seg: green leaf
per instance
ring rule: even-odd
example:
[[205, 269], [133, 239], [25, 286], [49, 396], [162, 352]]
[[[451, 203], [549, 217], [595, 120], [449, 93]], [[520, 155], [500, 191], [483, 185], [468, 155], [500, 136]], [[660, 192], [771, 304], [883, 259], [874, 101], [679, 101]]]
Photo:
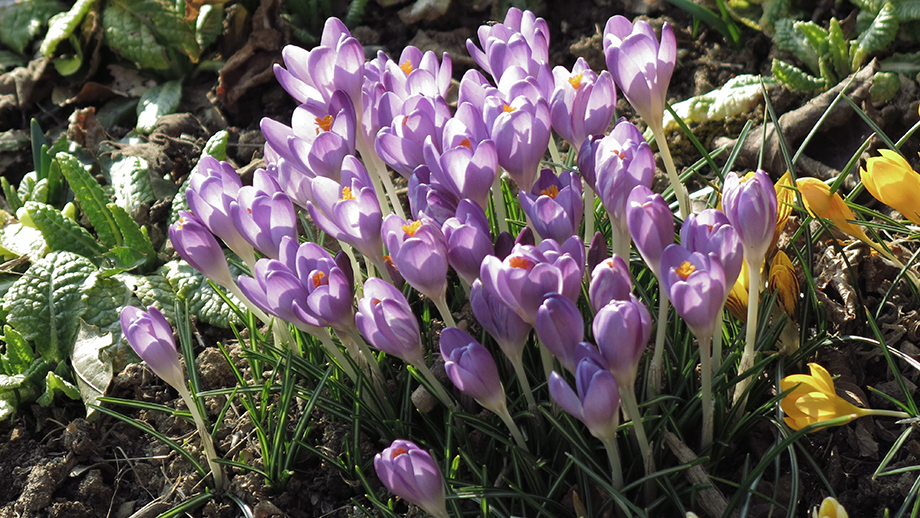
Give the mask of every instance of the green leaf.
[[871, 99], [873, 103], [879, 103], [888, 102], [892, 100], [901, 88], [901, 82], [900, 77], [896, 74], [888, 72], [877, 72], [872, 78], [872, 84], [870, 90]]
[[813, 91], [822, 89], [826, 87], [826, 83], [824, 79], [812, 76], [792, 65], [779, 60], [773, 59], [772, 71], [776, 79], [787, 85], [792, 89], [804, 91]]
[[848, 53], [849, 45], [844, 37], [839, 23], [836, 18], [832, 18], [829, 23], [828, 36], [828, 51], [831, 56], [833, 67], [837, 77], [842, 78], [848, 76], [851, 72], [849, 64]]
[[78, 0], [69, 11], [55, 15], [50, 19], [49, 28], [41, 45], [41, 53], [46, 57], [51, 57], [56, 49], [59, 43], [70, 37], [83, 19], [95, 4], [95, 0]]
[[46, 148], [48, 144], [41, 127], [37, 119], [32, 118], [30, 122], [30, 130], [33, 161], [33, 170], [37, 172], [38, 178], [46, 178], [43, 173], [42, 160], [47, 153]]
[[150, 166], [146, 160], [140, 157], [117, 154], [114, 159], [106, 156], [99, 159], [103, 172], [107, 174], [109, 182], [114, 191], [116, 204], [130, 214], [141, 204], [153, 202], [156, 198], [149, 175]]
[[35, 359], [33, 351], [31, 347], [21, 334], [10, 326], [7, 325], [3, 327], [4, 333], [0, 338], [6, 343], [6, 354], [3, 358], [7, 374], [19, 374], [25, 372]]
[[818, 25], [810, 21], [805, 22], [799, 21], [794, 24], [794, 28], [804, 36], [806, 43], [814, 52], [819, 59], [827, 52], [828, 38], [828, 32]]
[[10, 208], [11, 212], [15, 213], [22, 206], [22, 202], [17, 191], [9, 182], [5, 176], [0, 176], [0, 186], [3, 190], [4, 196]]
[[67, 153], [60, 153], [54, 158], [60, 167], [61, 172], [69, 184], [85, 215], [87, 216], [102, 244], [109, 248], [122, 245], [122, 233], [117, 222], [107, 206], [109, 199], [97, 181], [77, 158]]
[[140, 133], [149, 134], [155, 129], [156, 124], [160, 117], [174, 112], [178, 106], [182, 96], [182, 86], [180, 81], [169, 81], [149, 89], [141, 98], [137, 106], [137, 129]]
[[39, 230], [17, 223], [13, 223], [5, 226], [0, 230], [0, 246], [11, 254], [16, 257], [27, 256], [33, 260], [44, 256], [47, 251], [47, 246], [43, 237]]
[[[228, 327], [231, 321], [236, 321], [236, 316], [232, 310], [213, 289], [202, 274], [184, 261], [173, 260], [160, 267], [155, 274], [139, 277], [135, 291], [145, 306], [153, 305], [163, 313], [171, 323], [175, 324], [174, 302], [176, 297], [181, 297], [187, 301], [189, 313], [197, 315], [201, 321], [218, 327]], [[239, 301], [231, 295], [230, 299], [239, 306]], [[233, 268], [230, 273], [239, 274]]]
[[131, 277], [135, 280], [135, 293], [141, 301], [141, 305], [145, 307], [154, 306], [166, 317], [170, 324], [174, 326], [176, 322], [175, 308], [176, 295], [172, 286], [164, 275], [167, 271], [161, 266], [155, 273], [144, 276], [135, 276]]
[[166, 48], [158, 43], [155, 34], [145, 21], [121, 2], [108, 2], [103, 12], [103, 26], [107, 42], [110, 48], [135, 64], [140, 68], [148, 68], [158, 70], [165, 70], [169, 68], [170, 64]]
[[74, 346], [72, 361], [76, 381], [80, 391], [81, 398], [86, 406], [88, 418], [95, 410], [90, 405], [98, 405], [98, 398], [103, 396], [113, 376], [114, 370], [111, 364], [101, 359], [100, 355], [107, 347], [111, 346], [114, 340], [111, 333], [102, 333], [94, 326], [88, 325], [81, 320], [80, 327]]
[[122, 233], [124, 246], [137, 250], [142, 253], [150, 260], [155, 259], [156, 254], [151, 241], [145, 230], [141, 228], [135, 220], [121, 207], [111, 202], [107, 207], [111, 212], [116, 222]]
[[110, 251], [103, 254], [104, 263], [102, 267], [103, 269], [101, 273], [103, 276], [108, 277], [137, 268], [147, 263], [148, 259], [147, 255], [135, 249], [123, 246], [121, 247], [114, 247]]
[[28, 380], [24, 374], [8, 375], [2, 374], [0, 377], [0, 390], [7, 390], [18, 389]]
[[796, 29], [796, 23], [791, 19], [787, 18], [778, 21], [776, 24], [776, 31], [773, 38], [774, 44], [781, 50], [791, 53], [808, 66], [811, 71], [818, 73], [818, 56], [814, 48], [811, 47], [804, 34], [800, 31]]
[[908, 54], [896, 53], [885, 59], [880, 62], [880, 70], [887, 72], [900, 73], [908, 76], [913, 77], [920, 72], [920, 52], [916, 52]]
[[899, 22], [906, 22], [916, 20], [920, 20], [920, 0], [896, 0], [891, 3], [895, 9], [895, 13]]
[[121, 280], [116, 277], [106, 277], [99, 272], [95, 272], [87, 279], [82, 296], [83, 304], [85, 308], [82, 319], [87, 324], [96, 328], [103, 333], [111, 333], [117, 340], [121, 335], [120, 320], [119, 320], [121, 309], [132, 304], [135, 300], [132, 290]]
[[78, 400], [81, 396], [80, 390], [71, 383], [65, 380], [60, 376], [53, 372], [47, 372], [45, 380], [45, 390], [42, 394], [36, 401], [43, 407], [47, 407], [53, 404], [55, 395], [59, 393], [73, 400]]
[[850, 53], [851, 59], [851, 67], [854, 71], [861, 66], [869, 54], [884, 50], [895, 39], [899, 24], [892, 4], [886, 3], [867, 29], [851, 45]]
[[46, 204], [31, 201], [26, 203], [25, 207], [37, 227], [52, 251], [67, 251], [90, 258], [100, 255], [106, 251], [93, 237], [88, 231], [56, 209]]
[[195, 34], [196, 40], [200, 48], [204, 48], [215, 42], [220, 35], [223, 28], [223, 9], [218, 5], [205, 4], [200, 6], [195, 28]]
[[82, 297], [83, 284], [96, 269], [86, 258], [69, 252], [53, 252], [34, 263], [18, 282], [14, 284], [4, 298], [3, 309], [8, 313], [7, 320], [26, 339], [34, 342], [36, 351], [49, 362], [62, 361], [70, 355], [79, 320], [85, 309]]
[[[763, 92], [760, 76], [744, 74], [730, 79], [721, 87], [702, 95], [693, 97], [672, 105], [673, 109], [685, 123], [703, 123], [709, 121], [720, 121], [747, 112], [762, 100]], [[663, 125], [665, 132], [680, 128], [670, 113], [666, 112], [663, 118]], [[772, 80], [766, 79], [766, 84], [771, 84]]]

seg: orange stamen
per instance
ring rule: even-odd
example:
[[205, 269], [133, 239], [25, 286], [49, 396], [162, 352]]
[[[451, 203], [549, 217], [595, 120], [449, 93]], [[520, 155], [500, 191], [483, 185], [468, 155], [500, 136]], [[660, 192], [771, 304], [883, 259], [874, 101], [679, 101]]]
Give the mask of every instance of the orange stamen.
[[682, 264], [675, 269], [675, 273], [683, 280], [687, 280], [687, 278], [697, 269], [694, 265], [688, 261], [684, 261]]
[[518, 256], [514, 256], [509, 259], [509, 265], [514, 268], [519, 268], [529, 270], [535, 265], [530, 260], [524, 257]]
[[469, 139], [464, 139], [458, 144], [461, 146], [467, 147], [469, 149], [473, 148], [472, 147], [471, 142]]
[[558, 187], [552, 185], [547, 188], [541, 191], [541, 195], [545, 195], [550, 197], [554, 199], [559, 193], [559, 191]]
[[508, 113], [512, 112], [516, 110], [517, 109], [507, 104], [504, 104], [503, 107], [503, 112]]
[[312, 276], [312, 282], [314, 283], [314, 287], [318, 287], [321, 285], [328, 285], [328, 279], [325, 279], [326, 275], [325, 273], [320, 271], [316, 273]]
[[412, 72], [413, 68], [412, 63], [408, 60], [406, 60], [399, 68], [407, 75], [408, 75]]
[[408, 453], [408, 449], [404, 447], [400, 446], [401, 447], [394, 448], [391, 452], [391, 460], [396, 458], [397, 456]]
[[578, 74], [570, 77], [568, 80], [572, 87], [577, 90], [581, 85], [581, 81], [583, 76], [582, 74]]
[[318, 134], [320, 129], [323, 131], [330, 131], [332, 125], [335, 118], [331, 115], [327, 115], [322, 118], [319, 117], [315, 118], [315, 122], [318, 127], [317, 134]]
[[348, 186], [342, 188], [342, 195], [339, 201], [350, 200], [354, 200], [355, 198], [352, 193], [350, 187], [346, 187]]
[[407, 235], [408, 234], [412, 238], [421, 225], [423, 223], [419, 220], [420, 221], [415, 221], [408, 224], [401, 227]]

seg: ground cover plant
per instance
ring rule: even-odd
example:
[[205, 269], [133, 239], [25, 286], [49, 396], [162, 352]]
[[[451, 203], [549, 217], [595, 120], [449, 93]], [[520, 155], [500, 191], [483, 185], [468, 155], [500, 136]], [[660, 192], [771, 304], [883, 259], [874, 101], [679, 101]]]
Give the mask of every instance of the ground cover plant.
[[[691, 99], [686, 112], [670, 109], [668, 90], [680, 53], [675, 27], [611, 15], [599, 30], [599, 57], [551, 67], [549, 23], [528, 10], [512, 9], [468, 39], [465, 50], [439, 54], [411, 46], [372, 55], [339, 19], [328, 18], [315, 48], [284, 47], [272, 74], [297, 107], [258, 121], [263, 159], [244, 169], [233, 167], [229, 132], [214, 133], [166, 178], [155, 173], [156, 154], [121, 152], [161, 141], [181, 143], [195, 126], [174, 116], [184, 89], [176, 79], [151, 88], [138, 104], [135, 130], [119, 143], [92, 143], [83, 133], [48, 139], [36, 121], [29, 127], [33, 173], [2, 184], [10, 215], [0, 241], [11, 259], [4, 298], [1, 411], [13, 423], [44, 407], [67, 409], [68, 397], [83, 404], [88, 417], [61, 424], [62, 461], [18, 476], [4, 513], [94, 514], [97, 508], [170, 515], [437, 516], [785, 516], [916, 515], [920, 506], [913, 441], [917, 278], [914, 261], [920, 178], [910, 165], [918, 107], [914, 98], [908, 126], [893, 135], [880, 128], [872, 111], [898, 94], [874, 95], [876, 63], [857, 70], [869, 51], [855, 43], [841, 84], [799, 110], [799, 121], [817, 117], [805, 134], [778, 116], [766, 82], [756, 79]], [[870, 128], [827, 178], [802, 175], [824, 125], [839, 124], [842, 110]], [[685, 124], [718, 122], [762, 102], [764, 125], [736, 124], [733, 142], [710, 149]], [[40, 483], [51, 469], [81, 477], [94, 501], [66, 497], [66, 482]], [[871, 466], [853, 488], [840, 464], [843, 444]], [[91, 443], [114, 438], [131, 451], [118, 451], [120, 469], [111, 474]], [[127, 477], [147, 492], [125, 498], [114, 491]], [[6, 447], [11, 452], [28, 427], [16, 426]], [[86, 111], [71, 127], [93, 130]], [[870, 365], [856, 377], [851, 355]], [[100, 438], [87, 431], [103, 423], [110, 431]], [[464, 60], [475, 67], [460, 75], [452, 69]]]

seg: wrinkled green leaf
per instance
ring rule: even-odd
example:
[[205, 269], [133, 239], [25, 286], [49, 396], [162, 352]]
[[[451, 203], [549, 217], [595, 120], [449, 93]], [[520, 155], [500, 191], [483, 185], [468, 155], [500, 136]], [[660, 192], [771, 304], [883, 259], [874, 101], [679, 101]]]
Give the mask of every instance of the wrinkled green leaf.
[[48, 32], [42, 42], [40, 51], [46, 57], [51, 57], [56, 49], [59, 43], [70, 37], [83, 19], [95, 4], [95, 0], [77, 0], [73, 7], [68, 11], [54, 16], [50, 19]]
[[3, 327], [4, 334], [0, 338], [6, 345], [6, 353], [3, 357], [4, 369], [7, 374], [20, 374], [25, 372], [35, 359], [33, 351], [31, 347], [21, 334], [11, 327], [7, 325]]
[[851, 67], [854, 71], [861, 66], [869, 54], [883, 50], [893, 41], [896, 36], [899, 24], [893, 7], [890, 3], [886, 3], [867, 29], [851, 44]]
[[[746, 112], [763, 99], [763, 90], [760, 76], [748, 75], [739, 75], [729, 80], [721, 87], [705, 94], [691, 98], [673, 105], [672, 107], [685, 123], [700, 123], [716, 120], [723, 120]], [[663, 119], [663, 125], [666, 131], [680, 128], [667, 111]], [[771, 84], [773, 80], [764, 80], [767, 85]]]
[[26, 255], [34, 260], [43, 257], [47, 251], [47, 246], [43, 237], [39, 230], [17, 223], [13, 223], [5, 226], [0, 230], [0, 247], [5, 258], [9, 259]]
[[792, 65], [779, 60], [774, 59], [772, 66], [772, 72], [775, 78], [794, 89], [804, 91], [813, 91], [825, 88], [826, 84], [824, 79], [812, 76]]
[[149, 164], [145, 159], [138, 157], [118, 154], [115, 158], [103, 157], [100, 161], [103, 171], [107, 173], [109, 182], [113, 189], [115, 196], [115, 203], [122, 208], [129, 214], [137, 208], [140, 204], [153, 202], [156, 198], [149, 176]]
[[891, 2], [895, 10], [895, 13], [899, 22], [901, 23], [914, 20], [920, 20], [920, 0], [895, 0]]
[[920, 52], [916, 52], [908, 54], [896, 53], [880, 62], [880, 71], [899, 73], [912, 77], [920, 72]]
[[135, 249], [123, 246], [121, 247], [114, 247], [110, 251], [103, 254], [102, 276], [108, 277], [137, 268], [145, 264], [148, 259], [147, 255]]
[[847, 77], [850, 73], [848, 54], [849, 46], [843, 35], [839, 22], [834, 17], [829, 22], [828, 37], [828, 50], [832, 60], [833, 67], [837, 77]]
[[819, 57], [814, 48], [810, 46], [805, 36], [801, 31], [797, 30], [795, 20], [787, 19], [779, 20], [776, 24], [776, 31], [773, 38], [774, 44], [781, 50], [791, 53], [808, 66], [811, 71], [817, 73], [819, 68]]
[[25, 208], [44, 238], [47, 245], [54, 251], [67, 251], [90, 258], [100, 255], [106, 251], [93, 237], [88, 231], [56, 209], [46, 204], [31, 201], [26, 203]]
[[53, 59], [53, 63], [56, 71], [63, 76], [68, 76], [77, 73], [83, 64], [83, 53], [78, 39], [75, 35], [71, 34], [68, 39], [70, 40], [71, 46], [74, 50], [73, 53], [68, 53], [60, 56]]
[[0, 390], [8, 390], [17, 389], [21, 387], [27, 380], [26, 376], [23, 374], [10, 375], [0, 374]]
[[204, 4], [200, 7], [195, 28], [196, 40], [200, 48], [206, 47], [215, 42], [220, 35], [223, 27], [223, 8], [219, 5]]
[[[137, 278], [138, 282], [135, 291], [144, 306], [156, 306], [167, 318], [175, 326], [175, 314], [173, 306], [177, 296], [186, 300], [190, 314], [198, 315], [201, 321], [219, 327], [228, 327], [231, 320], [236, 321], [236, 317], [232, 310], [214, 291], [203, 275], [184, 261], [174, 260], [163, 265], [153, 274]], [[239, 301], [231, 295], [230, 298], [239, 306]], [[238, 275], [237, 269], [231, 269], [231, 274]]]
[[137, 130], [142, 133], [149, 134], [155, 129], [156, 124], [160, 117], [174, 112], [178, 106], [182, 96], [182, 86], [180, 81], [169, 81], [149, 89], [141, 98], [137, 107]]
[[70, 252], [53, 252], [34, 263], [24, 275], [9, 290], [3, 300], [3, 309], [8, 313], [7, 321], [26, 339], [34, 342], [36, 351], [48, 361], [62, 361], [70, 355], [79, 320], [85, 309], [82, 298], [83, 284], [96, 269], [88, 259]]
[[799, 21], [794, 24], [795, 29], [804, 36], [806, 43], [819, 58], [827, 52], [828, 38], [828, 32], [824, 29], [815, 23], [810, 21], [805, 22]]
[[121, 2], [108, 2], [103, 13], [103, 25], [107, 42], [112, 49], [127, 59], [137, 64], [138, 68], [148, 68], [158, 70], [168, 69], [170, 65], [166, 49], [157, 40], [154, 32], [142, 18]]
[[77, 201], [90, 222], [103, 245], [110, 248], [121, 245], [123, 241], [121, 231], [113, 215], [106, 205], [109, 203], [109, 199], [98, 182], [77, 158], [67, 153], [60, 153], [54, 158], [60, 167], [61, 172], [69, 184]]
[[166, 273], [163, 266], [154, 273], [143, 276], [132, 276], [136, 282], [134, 290], [136, 295], [141, 301], [141, 306], [145, 307], [154, 306], [165, 316], [171, 325], [175, 325], [176, 321], [176, 317], [174, 308], [176, 297], [175, 291], [169, 282], [163, 274]]
[[113, 343], [114, 339], [111, 333], [101, 333], [98, 328], [81, 321], [79, 331], [74, 346], [72, 361], [76, 382], [80, 392], [81, 398], [86, 405], [88, 419], [95, 411], [90, 405], [98, 404], [98, 398], [103, 396], [113, 376], [114, 370], [112, 365], [100, 358], [100, 354]]
[[135, 220], [122, 208], [114, 203], [111, 203], [106, 206], [111, 212], [122, 232], [124, 246], [136, 250], [141, 253], [146, 257], [146, 262], [150, 263], [156, 259], [156, 252], [146, 230], [141, 228]]
[[870, 95], [873, 103], [882, 103], [892, 100], [901, 88], [901, 81], [899, 75], [888, 72], [877, 72], [872, 79], [872, 85], [870, 89]]
[[0, 72], [17, 67], [26, 65], [26, 61], [18, 54], [4, 49], [0, 49]]
[[121, 334], [120, 321], [119, 320], [121, 309], [133, 303], [134, 299], [133, 292], [123, 281], [116, 277], [105, 277], [96, 271], [85, 283], [85, 288], [83, 292], [83, 302], [85, 309], [81, 319], [89, 325], [95, 327], [102, 333], [111, 333], [117, 341]]
[[42, 394], [36, 401], [40, 405], [44, 407], [52, 406], [55, 397], [59, 393], [73, 400], [78, 400], [81, 396], [80, 390], [73, 384], [67, 381], [57, 374], [53, 372], [47, 372], [45, 380], [45, 390]]
[[3, 192], [11, 211], [14, 213], [22, 206], [22, 202], [16, 189], [8, 181], [5, 176], [0, 176], [0, 187], [2, 187]]

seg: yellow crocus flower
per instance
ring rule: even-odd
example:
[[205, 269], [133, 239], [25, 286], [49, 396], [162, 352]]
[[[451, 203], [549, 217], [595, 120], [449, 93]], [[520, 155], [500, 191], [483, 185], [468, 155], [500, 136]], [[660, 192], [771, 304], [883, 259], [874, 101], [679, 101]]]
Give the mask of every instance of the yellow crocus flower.
[[899, 153], [882, 148], [880, 157], [872, 157], [867, 160], [866, 167], [860, 170], [860, 177], [867, 190], [879, 201], [899, 211], [906, 218], [916, 225], [920, 225], [920, 176]]
[[796, 304], [799, 297], [799, 285], [793, 264], [787, 255], [782, 251], [778, 251], [772, 260], [768, 280], [768, 285], [771, 292], [775, 293], [780, 307], [785, 311], [788, 316], [792, 317], [794, 316]]
[[833, 381], [827, 370], [817, 363], [809, 363], [810, 375], [799, 374], [787, 376], [780, 381], [780, 388], [782, 392], [790, 391], [781, 402], [781, 407], [785, 414], [784, 420], [789, 427], [795, 430], [799, 430], [810, 425], [841, 417], [848, 417], [847, 422], [866, 415], [888, 416], [905, 418], [910, 416], [904, 412], [858, 408], [836, 394]]
[[822, 502], [819, 508], [814, 508], [812, 514], [813, 518], [848, 518], [848, 515], [845, 509], [835, 498], [828, 496]]
[[857, 219], [852, 211], [837, 192], [831, 192], [829, 185], [816, 178], [804, 177], [798, 179], [796, 183], [799, 191], [802, 195], [806, 209], [814, 217], [828, 219], [841, 230], [852, 236], [865, 242], [874, 244], [860, 227], [849, 222]]

